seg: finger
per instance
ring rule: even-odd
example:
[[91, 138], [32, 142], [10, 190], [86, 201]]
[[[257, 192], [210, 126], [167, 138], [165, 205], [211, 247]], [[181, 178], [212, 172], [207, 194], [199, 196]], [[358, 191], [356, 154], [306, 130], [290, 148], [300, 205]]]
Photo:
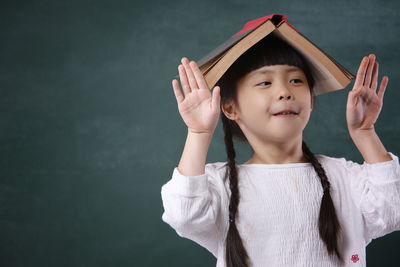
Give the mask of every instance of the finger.
[[386, 89], [388, 82], [389, 79], [388, 76], [384, 76], [382, 79], [379, 89], [377, 93], [379, 99], [382, 100], [384, 95], [384, 93]]
[[186, 74], [185, 69], [181, 63], [178, 67], [180, 78], [180, 79], [185, 96], [191, 92], [190, 85], [189, 87], [188, 79]]
[[366, 86], [368, 88], [372, 87], [371, 86], [371, 81], [372, 73], [375, 61], [375, 56], [374, 54], [370, 54], [369, 57], [369, 64], [368, 64], [366, 77], [364, 82], [364, 86]]
[[378, 74], [379, 68], [379, 64], [376, 60], [374, 66], [374, 67], [372, 75], [373, 79], [372, 78], [371, 88], [375, 93], [377, 88]]
[[368, 57], [364, 56], [360, 64], [359, 69], [358, 69], [355, 83], [353, 87], [354, 89], [358, 89], [359, 88], [363, 85], [365, 76], [366, 67], [368, 64]]
[[365, 93], [365, 87], [363, 86], [359, 87], [358, 89], [357, 91], [356, 89], [353, 95], [354, 98], [358, 98], [361, 94]]
[[199, 86], [199, 88], [204, 89], [209, 89], [207, 84], [201, 71], [197, 65], [195, 61], [191, 61], [190, 64], [191, 67], [193, 72]]
[[182, 102], [183, 100], [184, 102], [184, 98], [180, 90], [178, 81], [175, 78], [172, 82], [172, 84], [175, 96], [178, 104]]
[[348, 103], [347, 108], [352, 108], [356, 105], [357, 101], [357, 99], [356, 92], [352, 91], [350, 91], [348, 95]]
[[212, 109], [217, 110], [220, 108], [220, 88], [219, 86], [215, 86], [212, 95]]
[[182, 64], [184, 65], [186, 74], [187, 74], [189, 82], [192, 91], [199, 88], [197, 84], [196, 80], [190, 66], [189, 67], [189, 62], [187, 58], [185, 56], [182, 60]]

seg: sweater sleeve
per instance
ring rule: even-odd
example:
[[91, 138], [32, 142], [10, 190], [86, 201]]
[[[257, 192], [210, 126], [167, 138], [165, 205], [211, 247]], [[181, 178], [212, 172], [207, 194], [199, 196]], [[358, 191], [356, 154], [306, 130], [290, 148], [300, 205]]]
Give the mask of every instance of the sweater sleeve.
[[361, 212], [364, 224], [364, 237], [366, 244], [370, 243], [372, 239], [375, 239], [396, 231], [400, 230], [400, 169], [398, 157], [392, 153], [388, 152], [393, 159], [385, 162], [379, 162], [370, 164], [365, 162], [361, 165], [350, 161], [346, 161], [346, 167], [348, 171], [350, 181], [352, 198], [356, 206]]
[[161, 194], [164, 210], [162, 216], [162, 220], [168, 224], [176, 231], [179, 236], [187, 238], [199, 244], [207, 249], [217, 258], [218, 252], [218, 246], [221, 232], [219, 225], [219, 219], [221, 211], [221, 200], [222, 184], [218, 173], [214, 164], [206, 164], [205, 173], [198, 176], [183, 176], [175, 166], [171, 179], [161, 187]]

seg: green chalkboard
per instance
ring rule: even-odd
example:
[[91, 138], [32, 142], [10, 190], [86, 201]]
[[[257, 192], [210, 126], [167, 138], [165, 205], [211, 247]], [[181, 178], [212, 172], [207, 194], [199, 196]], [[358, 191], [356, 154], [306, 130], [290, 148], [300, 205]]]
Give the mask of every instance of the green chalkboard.
[[[69, 1], [44, 0], [40, 1], [2, 1], [0, 12], [0, 265], [5, 267], [40, 266], [76, 267], [121, 266], [215, 266], [216, 260], [208, 251], [190, 240], [181, 238], [162, 219], [161, 186], [171, 178], [173, 168], [178, 164], [188, 131], [179, 114], [171, 83], [182, 57], [198, 60], [241, 28], [246, 21], [273, 13], [285, 14], [291, 23], [326, 52], [355, 74], [363, 56], [374, 52], [380, 64], [379, 79], [386, 74], [390, 80], [385, 94], [384, 105], [376, 125], [376, 131], [389, 152], [400, 155], [400, 118], [397, 113], [400, 99], [400, 55], [399, 51], [400, 5], [398, 1], [306, 1], [129, 1], [125, 0], [103, 1], [75, 0]], [[347, 158], [360, 163], [363, 159], [348, 135], [345, 117], [346, 98], [353, 82], [346, 89], [319, 97], [303, 136], [313, 152]], [[400, 235], [396, 232], [372, 242], [367, 248], [367, 261], [370, 266], [398, 266], [397, 254]], [[222, 129], [219, 121], [206, 162], [226, 161]], [[249, 147], [237, 143], [237, 160], [244, 163], [251, 155]]]

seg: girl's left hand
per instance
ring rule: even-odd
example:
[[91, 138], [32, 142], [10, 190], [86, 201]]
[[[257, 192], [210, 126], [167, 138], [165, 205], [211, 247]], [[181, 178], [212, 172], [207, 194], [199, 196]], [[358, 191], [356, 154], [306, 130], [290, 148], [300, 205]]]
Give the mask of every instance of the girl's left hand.
[[347, 102], [346, 113], [347, 125], [350, 133], [354, 133], [355, 131], [366, 130], [374, 130], [374, 125], [379, 115], [383, 105], [383, 97], [388, 81], [388, 76], [383, 77], [378, 91], [376, 92], [378, 76], [378, 71], [379, 65], [375, 58], [375, 54], [371, 54], [367, 57], [364, 57], [358, 70], [356, 80], [352, 90], [349, 92]]

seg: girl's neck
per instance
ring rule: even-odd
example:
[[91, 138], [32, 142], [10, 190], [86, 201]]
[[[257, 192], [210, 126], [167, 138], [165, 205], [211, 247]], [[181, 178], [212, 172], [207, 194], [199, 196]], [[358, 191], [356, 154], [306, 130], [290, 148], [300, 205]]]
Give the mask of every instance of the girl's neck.
[[307, 163], [309, 162], [306, 158], [303, 151], [303, 137], [302, 133], [295, 135], [294, 133], [291, 137], [281, 138], [280, 142], [276, 141], [267, 140], [269, 141], [263, 141], [250, 134], [248, 138], [247, 138], [252, 149], [253, 153], [252, 157], [246, 162], [243, 164], [280, 164], [303, 163]]
[[300, 163], [307, 163], [309, 162], [304, 155], [302, 152], [300, 156], [288, 155], [286, 156], [282, 155], [279, 160], [276, 156], [274, 159], [272, 159], [262, 160], [257, 157], [257, 155], [253, 155], [253, 157], [243, 164], [281, 164]]

